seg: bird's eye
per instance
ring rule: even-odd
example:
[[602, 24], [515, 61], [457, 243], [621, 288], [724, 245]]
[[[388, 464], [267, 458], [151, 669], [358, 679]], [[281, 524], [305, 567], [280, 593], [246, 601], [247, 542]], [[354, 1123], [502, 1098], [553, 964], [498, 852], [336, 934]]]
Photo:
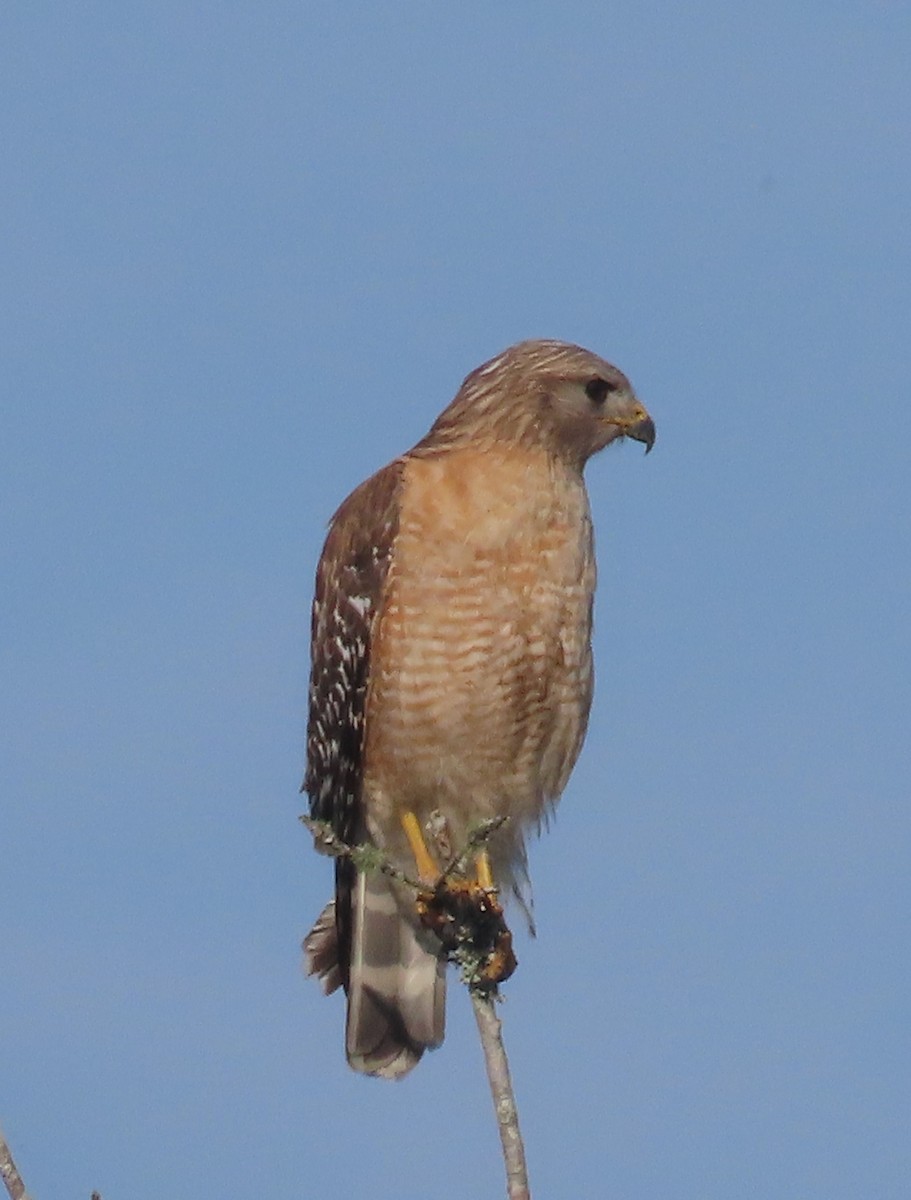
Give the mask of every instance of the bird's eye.
[[594, 377], [585, 384], [585, 392], [592, 402], [599, 405], [603, 404], [609, 394], [614, 391], [618, 390], [617, 386], [600, 377]]

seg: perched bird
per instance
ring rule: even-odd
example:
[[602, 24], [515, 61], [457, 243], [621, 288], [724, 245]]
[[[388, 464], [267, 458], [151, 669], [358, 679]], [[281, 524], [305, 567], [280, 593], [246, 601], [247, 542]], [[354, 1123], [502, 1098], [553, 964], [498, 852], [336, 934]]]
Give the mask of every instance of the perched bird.
[[[588, 457], [626, 435], [652, 447], [654, 424], [620, 370], [581, 347], [549, 339], [518, 343], [472, 372], [421, 442], [356, 488], [333, 516], [317, 571], [313, 608], [306, 779], [311, 815], [348, 846], [373, 842], [402, 873], [431, 883], [440, 858], [463, 847], [470, 828], [496, 815], [508, 818], [477, 859], [477, 877], [483, 885], [522, 891], [526, 878], [523, 833], [537, 826], [564, 789], [584, 739], [592, 694], [591, 624], [596, 572], [589, 505], [582, 472]], [[418, 920], [414, 890], [382, 873], [359, 871], [347, 858], [337, 858], [335, 895], [304, 942], [307, 966], [329, 993], [341, 985], [347, 994], [346, 1054], [354, 1070], [388, 1078], [404, 1076], [444, 1035], [445, 971], [440, 945]]]

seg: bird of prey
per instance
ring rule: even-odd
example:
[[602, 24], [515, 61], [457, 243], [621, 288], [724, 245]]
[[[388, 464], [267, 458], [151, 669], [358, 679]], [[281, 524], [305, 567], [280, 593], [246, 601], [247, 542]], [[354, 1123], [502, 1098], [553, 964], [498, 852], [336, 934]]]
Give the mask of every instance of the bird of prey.
[[[472, 827], [489, 818], [508, 817], [476, 859], [476, 880], [483, 886], [521, 892], [526, 881], [524, 834], [537, 826], [564, 789], [583, 743], [592, 695], [591, 623], [595, 576], [591, 516], [582, 472], [588, 457], [626, 436], [652, 447], [655, 424], [619, 369], [579, 346], [548, 339], [518, 343], [472, 372], [424, 438], [353, 491], [333, 516], [318, 568], [313, 606], [306, 778], [311, 816], [347, 845], [373, 844], [402, 874], [431, 885], [443, 851], [462, 848]], [[384, 873], [361, 870], [346, 857], [336, 858], [335, 896], [305, 941], [307, 967], [329, 993], [341, 985], [347, 994], [346, 1055], [352, 1068], [370, 1075], [398, 1079], [444, 1039], [445, 960], [439, 943], [417, 916], [414, 890]]]

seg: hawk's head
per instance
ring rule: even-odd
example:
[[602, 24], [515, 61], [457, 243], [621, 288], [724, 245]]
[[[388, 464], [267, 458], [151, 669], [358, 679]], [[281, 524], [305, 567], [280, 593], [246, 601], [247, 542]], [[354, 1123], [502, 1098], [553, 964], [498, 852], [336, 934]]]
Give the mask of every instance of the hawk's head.
[[624, 375], [617, 368], [581, 346], [551, 340], [529, 340], [513, 346], [469, 374], [453, 401], [438, 418], [423, 445], [452, 446], [469, 441], [508, 443], [539, 446], [580, 467], [593, 454], [625, 435], [645, 444], [647, 453], [655, 442], [655, 425]]

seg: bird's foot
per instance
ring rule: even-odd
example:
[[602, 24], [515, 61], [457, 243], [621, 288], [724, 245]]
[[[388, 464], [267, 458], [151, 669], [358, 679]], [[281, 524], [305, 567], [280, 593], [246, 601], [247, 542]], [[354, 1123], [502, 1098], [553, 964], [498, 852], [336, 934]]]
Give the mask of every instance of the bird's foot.
[[512, 939], [495, 889], [485, 887], [474, 881], [443, 876], [433, 888], [418, 892], [417, 908], [422, 924], [437, 936], [447, 957], [458, 963], [467, 982], [490, 992], [511, 976], [518, 964], [512, 948]]

